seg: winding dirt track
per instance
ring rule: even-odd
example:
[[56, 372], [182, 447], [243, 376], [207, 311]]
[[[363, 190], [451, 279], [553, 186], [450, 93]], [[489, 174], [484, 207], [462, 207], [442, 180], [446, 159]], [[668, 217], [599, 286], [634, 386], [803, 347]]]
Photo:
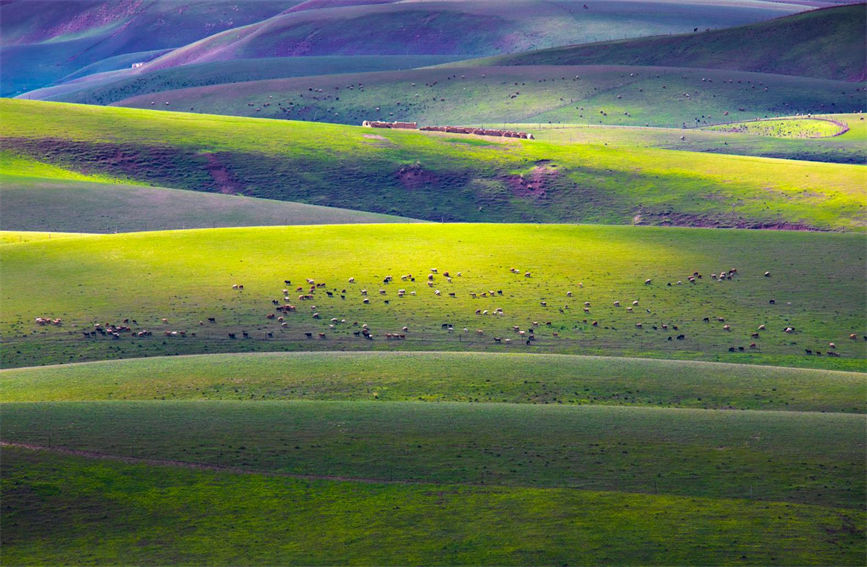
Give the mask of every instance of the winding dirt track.
[[[132, 457], [60, 447], [50, 447], [31, 444], [0, 441], [0, 448], [14, 448], [63, 455], [118, 462], [127, 464], [172, 467], [204, 471], [223, 472], [235, 474], [256, 475], [283, 477], [302, 480], [321, 480], [373, 484], [426, 485], [435, 485], [440, 483], [428, 481], [401, 480], [347, 477], [342, 476], [298, 474], [275, 471], [266, 471], [237, 467], [170, 460]], [[480, 486], [471, 483], [447, 483], [451, 485], [461, 485]]]

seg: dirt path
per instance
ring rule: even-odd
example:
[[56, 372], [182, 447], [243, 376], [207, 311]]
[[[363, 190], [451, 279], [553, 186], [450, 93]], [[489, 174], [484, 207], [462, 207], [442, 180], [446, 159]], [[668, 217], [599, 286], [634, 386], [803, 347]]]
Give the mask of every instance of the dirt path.
[[[290, 473], [275, 471], [266, 471], [230, 466], [206, 464], [172, 460], [143, 458], [115, 455], [99, 452], [80, 450], [62, 447], [49, 447], [31, 444], [0, 441], [0, 448], [16, 448], [62, 455], [117, 462], [136, 465], [140, 464], [153, 466], [172, 467], [204, 471], [223, 472], [235, 474], [257, 475], [283, 477], [302, 480], [321, 480], [375, 484], [426, 485], [436, 485], [441, 483], [425, 481], [362, 478], [326, 475], [310, 475]], [[451, 485], [463, 485], [480, 486], [471, 483], [447, 483]]]

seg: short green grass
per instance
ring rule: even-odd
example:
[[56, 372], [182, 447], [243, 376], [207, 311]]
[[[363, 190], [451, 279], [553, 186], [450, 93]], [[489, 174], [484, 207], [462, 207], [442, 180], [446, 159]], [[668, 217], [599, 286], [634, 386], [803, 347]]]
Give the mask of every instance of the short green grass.
[[854, 112], [863, 109], [863, 95], [859, 83], [725, 70], [630, 66], [541, 66], [447, 67], [371, 73], [358, 73], [256, 81], [162, 91], [118, 99], [111, 104], [131, 107], [283, 119], [358, 124], [365, 120], [412, 120], [424, 124], [484, 124], [498, 127], [505, 123], [582, 123], [587, 124], [673, 127], [706, 125], [735, 120], [825, 112]]
[[0, 370], [0, 389], [3, 401], [153, 400], [347, 400], [488, 402], [654, 406], [715, 409], [763, 409], [867, 413], [867, 374], [721, 363], [598, 357], [504, 353], [426, 353], [422, 352], [326, 353], [299, 353], [226, 354], [125, 360]]
[[841, 134], [845, 131], [845, 126], [826, 120], [814, 118], [792, 118], [787, 119], [771, 119], [727, 124], [708, 127], [709, 130], [731, 132], [742, 132], [755, 135], [788, 138], [818, 138], [831, 137]]
[[[483, 350], [687, 358], [862, 370], [865, 357], [863, 287], [864, 235], [639, 227], [439, 224], [434, 223], [215, 229], [105, 235], [17, 244], [4, 250], [0, 279], [3, 307], [4, 367], [114, 358], [258, 350]], [[150, 330], [154, 336], [135, 338], [126, 333], [116, 340], [95, 333], [94, 323], [121, 325], [126, 318], [133, 330]], [[282, 327], [271, 301], [296, 305]], [[62, 318], [62, 326], [39, 326], [33, 321], [38, 317]], [[737, 268], [734, 279], [716, 282], [710, 275]], [[407, 325], [406, 340], [388, 340], [385, 333], [399, 333]], [[369, 324], [374, 341], [360, 337], [363, 324]], [[311, 293], [306, 278], [325, 284]], [[165, 336], [165, 332], [185, 331], [188, 336]], [[695, 272], [702, 274], [694, 285], [687, 280]], [[531, 328], [537, 340], [527, 346]], [[412, 273], [416, 282], [399, 279]], [[826, 356], [834, 349], [841, 357]]]
[[515, 124], [510, 127], [522, 130], [532, 129], [537, 139], [562, 143], [590, 144], [624, 148], [648, 147], [693, 152], [706, 152], [801, 160], [862, 164], [867, 163], [867, 125], [862, 114], [833, 114], [817, 116], [817, 119], [828, 120], [845, 125], [848, 130], [840, 135], [818, 138], [785, 138], [763, 135], [749, 131], [720, 126], [703, 128], [691, 128], [685, 131], [681, 128], [615, 127], [580, 124]]
[[717, 226], [861, 229], [864, 225], [864, 169], [853, 165], [796, 162], [650, 149], [630, 149], [533, 141], [502, 142], [492, 138], [485, 146], [453, 143], [467, 138], [321, 124], [172, 113], [27, 101], [0, 100], [5, 149], [83, 173], [119, 176], [166, 187], [228, 192], [435, 220], [634, 223]]
[[545, 565], [618, 563], [629, 564], [789, 564], [858, 565], [864, 554], [864, 512], [798, 504], [521, 487], [373, 484], [304, 480], [123, 464], [4, 448], [2, 475], [4, 564], [116, 564], [128, 562], [162, 564], [258, 564]]
[[4, 204], [0, 225], [4, 230], [57, 231], [101, 233], [231, 226], [262, 226], [267, 225], [407, 222], [411, 219], [373, 213], [233, 195], [215, 194], [135, 185], [121, 179], [87, 175], [0, 151], [0, 198]]

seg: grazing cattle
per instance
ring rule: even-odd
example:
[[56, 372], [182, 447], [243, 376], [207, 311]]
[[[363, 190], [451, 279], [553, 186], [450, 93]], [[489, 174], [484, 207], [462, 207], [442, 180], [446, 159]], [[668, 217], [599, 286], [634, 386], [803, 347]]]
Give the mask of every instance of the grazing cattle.
[[266, 315], [266, 318], [270, 320], [271, 319], [273, 319], [277, 316], [273, 313], [270, 313]]
[[751, 334], [751, 338], [759, 338], [760, 334], [757, 332], [755, 332]]
[[785, 333], [789, 333], [789, 334], [794, 332], [794, 328], [792, 327], [786, 327], [784, 330]]
[[769, 271], [765, 271], [764, 273], [764, 277], [770, 277], [771, 275]]
[[641, 323], [637, 323], [636, 322], [635, 327], [639, 329], [643, 328], [643, 324]]
[[620, 301], [614, 301], [613, 305], [616, 307], [620, 307]]
[[677, 341], [678, 340], [685, 340], [685, 336], [684, 334], [680, 334], [676, 336]]
[[852, 333], [849, 336], [850, 339], [853, 340], [857, 340], [857, 338], [856, 334]]
[[828, 346], [832, 349], [836, 349], [836, 344], [832, 342], [830, 342]]
[[598, 321], [593, 320], [595, 321], [592, 322], [592, 326], [594, 327], [598, 327]]
[[760, 324], [758, 328], [759, 331], [764, 330], [766, 329], [766, 325], [764, 324]]
[[242, 331], [242, 336], [245, 338], [249, 338], [249, 335], [247, 331]]
[[730, 331], [731, 330], [730, 325], [726, 324], [727, 325], [723, 325], [723, 330], [728, 331]]
[[440, 290], [436, 289], [438, 290], [435, 290], [435, 294], [436, 296], [440, 296], [441, 294]]
[[234, 333], [228, 333], [228, 337], [231, 339], [235, 339], [236, 338], [236, 334]]
[[805, 349], [805, 353], [809, 355], [812, 355], [813, 353], [814, 352], [810, 349]]
[[769, 304], [773, 305], [775, 304], [775, 300], [774, 299], [770, 299], [769, 302]]
[[632, 303], [633, 306], [637, 306], [639, 303], [639, 301], [638, 300], [634, 300]]
[[526, 272], [524, 275], [524, 277], [528, 278], [532, 277], [531, 274], [531, 272]]
[[320, 339], [324, 339], [326, 338], [326, 334], [323, 332], [319, 332], [318, 335]]
[[646, 284], [644, 285], [649, 285], [653, 282], [652, 281], [651, 279], [646, 279], [644, 283]]

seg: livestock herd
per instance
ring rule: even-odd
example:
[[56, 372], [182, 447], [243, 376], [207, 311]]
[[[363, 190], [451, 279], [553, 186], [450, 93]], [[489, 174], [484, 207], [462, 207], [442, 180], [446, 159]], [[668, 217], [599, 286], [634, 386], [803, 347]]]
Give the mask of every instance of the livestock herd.
[[[451, 316], [461, 323], [449, 321], [441, 324], [439, 330], [455, 335], [458, 340], [479, 344], [490, 341], [496, 344], [509, 344], [516, 340], [531, 346], [540, 338], [560, 341], [568, 338], [569, 326], [580, 334], [600, 330], [624, 332], [620, 325], [625, 324], [637, 333], [660, 333], [658, 341], [687, 341], [687, 327], [704, 340], [716, 332], [715, 344], [728, 342], [721, 337], [738, 335], [736, 328], [745, 326], [742, 320], [736, 323], [718, 315], [702, 317], [702, 330], [693, 327], [699, 320], [660, 321], [649, 300], [638, 298], [638, 290], [658, 287], [653, 278], [641, 278], [635, 282], [636, 297], [603, 299], [583, 293], [584, 283], [579, 281], [554, 291], [547, 287], [536, 300], [536, 308], [528, 312], [524, 297], [520, 306], [513, 304], [515, 290], [480, 283], [478, 278], [464, 278], [463, 272], [431, 268], [420, 278], [408, 272], [396, 278], [391, 274], [363, 284], [362, 278], [349, 277], [343, 287], [331, 286], [307, 276], [300, 285], [292, 285], [291, 279], [284, 279], [280, 296], [270, 299], [270, 308], [255, 330], [230, 330], [218, 324], [215, 315], [198, 321], [199, 332], [170, 326], [167, 318], [162, 318], [158, 333], [167, 339], [195, 337], [205, 341], [218, 340], [222, 329], [222, 340], [292, 338], [321, 339], [355, 337], [370, 341], [379, 337], [389, 341], [404, 341], [414, 326], [413, 340], [422, 342], [436, 338], [437, 329], [428, 322], [413, 322], [412, 308], [403, 317], [393, 312], [394, 322], [383, 322], [383, 312], [371, 304], [389, 305], [393, 300], [408, 308], [414, 297], [427, 303], [461, 298], [458, 309], [468, 309], [463, 316], [451, 310]], [[117, 340], [124, 336], [142, 338], [154, 336], [151, 330], [139, 328], [136, 319], [125, 318], [122, 323], [93, 323], [80, 333], [87, 339], [105, 337]], [[702, 281], [729, 282], [739, 278], [736, 267], [712, 272], [708, 277], [694, 270], [684, 278], [665, 282], [663, 287], [698, 286]], [[759, 321], [743, 335], [749, 340], [726, 347], [729, 352], [759, 350], [762, 333], [772, 333], [765, 322]], [[508, 271], [514, 279], [497, 278], [500, 284], [515, 286], [525, 281], [529, 289], [544, 278], [512, 266]], [[807, 355], [839, 356], [838, 344], [830, 340], [822, 350], [813, 345], [802, 350]], [[39, 316], [34, 319], [37, 326], [62, 326], [61, 318]], [[395, 325], [394, 329], [376, 333], [363, 319], [368, 317], [382, 325]], [[778, 330], [785, 335], [797, 335], [801, 331], [788, 324]], [[233, 283], [231, 289], [242, 296], [248, 293], [242, 283]], [[549, 313], [556, 308], [560, 315], [534, 317], [531, 313]], [[858, 334], [848, 333], [849, 340], [859, 340]], [[776, 299], [770, 298], [767, 304], [776, 305]], [[771, 273], [766, 271], [762, 277], [771, 278]], [[305, 309], [300, 309], [299, 302], [305, 303]], [[353, 305], [353, 297], [361, 303]]]

